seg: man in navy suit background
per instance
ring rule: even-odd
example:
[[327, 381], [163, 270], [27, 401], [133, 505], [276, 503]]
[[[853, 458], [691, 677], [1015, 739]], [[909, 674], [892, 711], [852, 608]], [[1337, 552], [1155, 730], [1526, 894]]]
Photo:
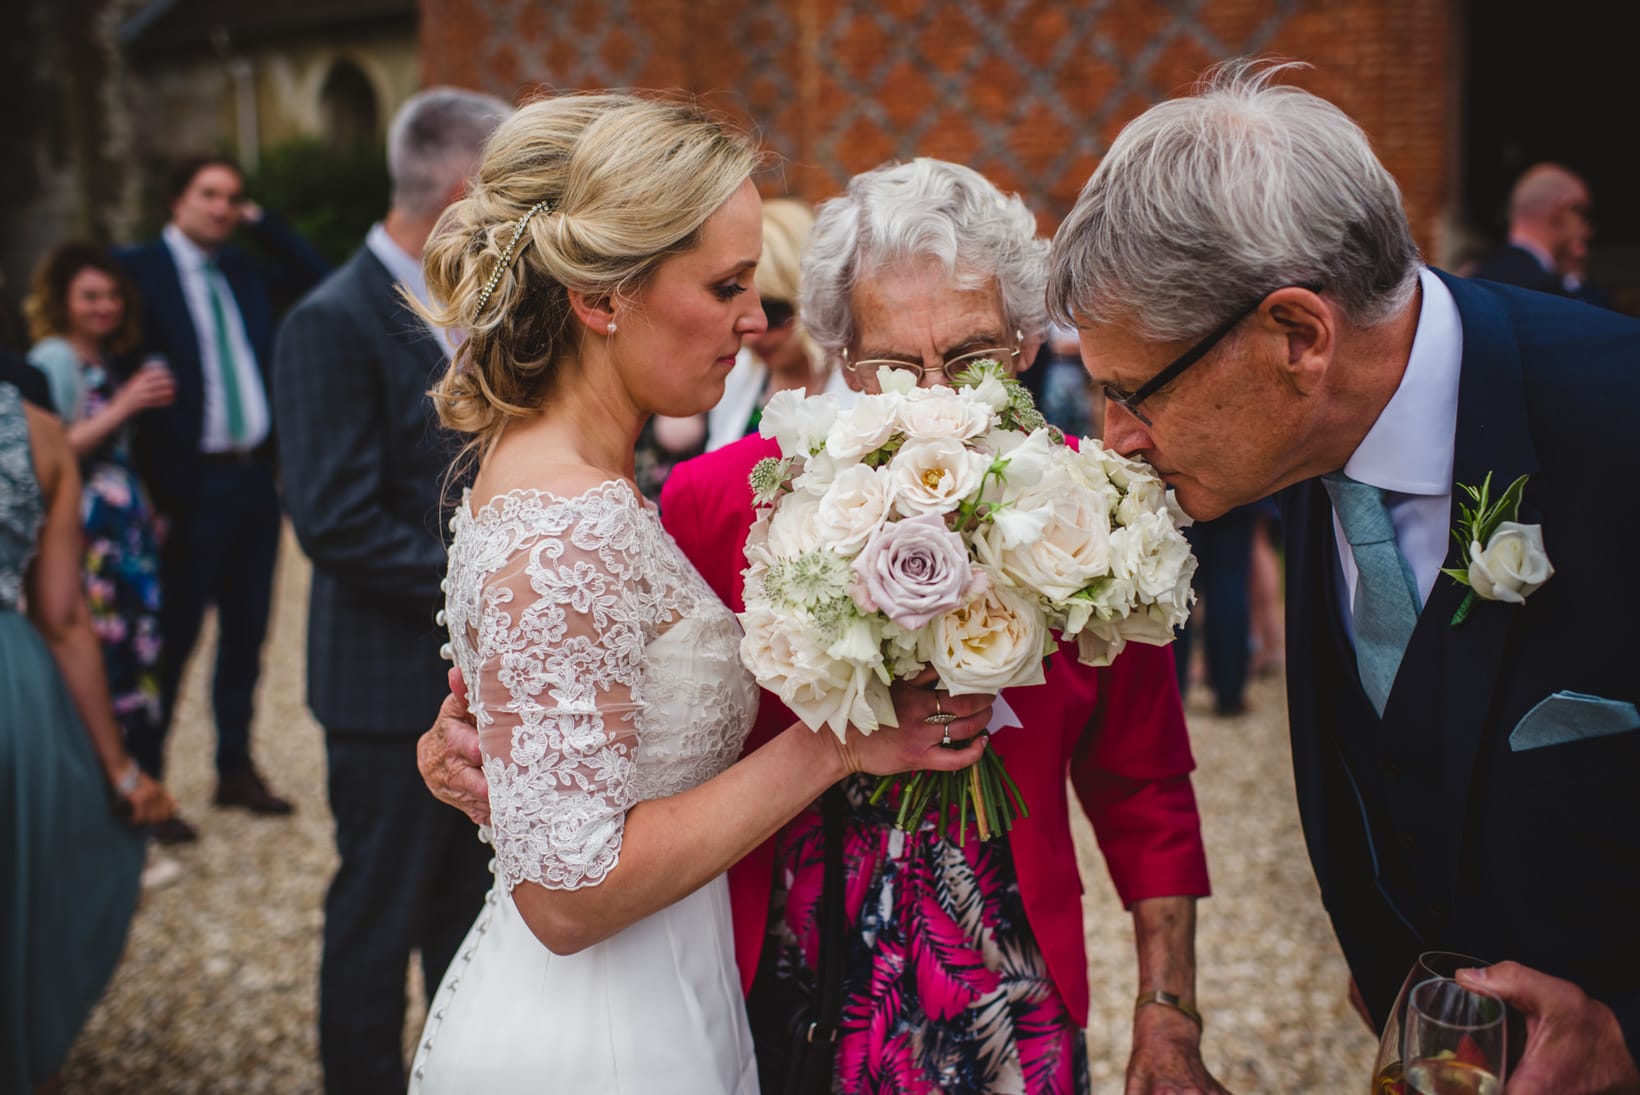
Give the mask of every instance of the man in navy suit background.
[[[1300, 812], [1313, 866], [1366, 1013], [1381, 1027], [1403, 978], [1422, 949], [1455, 950], [1498, 963], [1459, 978], [1523, 1011], [1528, 1035], [1509, 1093], [1640, 1092], [1640, 793], [1640, 679], [1632, 666], [1640, 587], [1628, 577], [1640, 531], [1640, 322], [1563, 299], [1449, 276], [1422, 265], [1393, 181], [1357, 125], [1329, 102], [1270, 79], [1280, 69], [1237, 62], [1212, 73], [1195, 95], [1157, 105], [1129, 125], [1112, 145], [1053, 242], [1049, 309], [1080, 329], [1085, 367], [1106, 392], [1106, 444], [1152, 462], [1199, 520], [1281, 490], [1285, 510], [1291, 736]], [[1451, 533], [1466, 486], [1490, 476], [1493, 498], [1518, 476], [1528, 476], [1518, 521], [1538, 527], [1555, 573], [1521, 600], [1481, 599], [1455, 624], [1468, 590], [1441, 570], [1468, 564]]]
[[[204, 156], [183, 163], [173, 172], [169, 221], [158, 240], [124, 250], [116, 256], [132, 275], [142, 301], [143, 352], [163, 354], [175, 378], [177, 394], [172, 405], [141, 418], [134, 443], [137, 465], [168, 528], [162, 548], [162, 633], [167, 654], [162, 689], [165, 725], [129, 744], [136, 759], [156, 778], [162, 774], [164, 742], [184, 667], [209, 605], [216, 604], [219, 634], [212, 703], [218, 734], [216, 803], [266, 814], [289, 814], [291, 805], [268, 789], [252, 762], [249, 743], [253, 698], [269, 613], [281, 518], [274, 476], [272, 424], [267, 381], [275, 322], [273, 295], [289, 300], [328, 272], [327, 262], [273, 216], [246, 200], [242, 176], [231, 160]], [[241, 226], [278, 259], [265, 267], [228, 243]], [[153, 832], [166, 843], [195, 839], [194, 827], [176, 816]]]
[[443, 86], [418, 92], [399, 108], [387, 137], [392, 205], [357, 253], [291, 310], [276, 340], [274, 371], [282, 476], [292, 526], [313, 565], [308, 641], [308, 700], [326, 735], [328, 786], [339, 864], [326, 898], [319, 1008], [319, 1044], [326, 1091], [340, 1095], [402, 1094], [407, 1080], [403, 1050], [406, 966], [418, 950], [429, 1001], [481, 907], [490, 882], [490, 853], [465, 817], [429, 796], [416, 768], [416, 738], [444, 697], [447, 663], [441, 658], [445, 517], [462, 484], [448, 476], [461, 439], [441, 426], [428, 392], [448, 364], [449, 346], [413, 312], [404, 294], [428, 302], [421, 261], [424, 244], [445, 208], [464, 193], [486, 139], [512, 108], [493, 96]]
[[1590, 191], [1582, 177], [1555, 163], [1536, 163], [1520, 176], [1510, 194], [1508, 242], [1475, 268], [1471, 276], [1610, 307], [1610, 298], [1599, 288], [1589, 285], [1584, 278], [1592, 229]]

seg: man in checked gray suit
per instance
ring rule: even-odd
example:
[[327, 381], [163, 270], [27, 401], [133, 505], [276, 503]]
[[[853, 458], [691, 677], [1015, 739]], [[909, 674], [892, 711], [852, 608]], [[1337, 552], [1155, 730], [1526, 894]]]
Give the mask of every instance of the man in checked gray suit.
[[301, 545], [313, 563], [308, 644], [308, 702], [327, 734], [328, 788], [340, 863], [327, 895], [319, 1011], [321, 1056], [328, 1093], [403, 1092], [406, 1081], [402, 1047], [407, 962], [418, 949], [429, 997], [477, 912], [489, 883], [488, 854], [464, 816], [429, 797], [416, 768], [416, 740], [445, 695], [444, 630], [436, 624], [445, 560], [440, 509], [447, 468], [458, 446], [440, 426], [426, 393], [447, 361], [449, 347], [407, 307], [400, 289], [426, 300], [420, 253], [442, 209], [462, 194], [489, 133], [511, 110], [499, 98], [436, 87], [411, 97], [395, 116], [388, 139], [392, 207], [352, 258], [292, 310], [280, 332], [274, 354], [275, 419], [282, 438], [280, 460], [287, 507]]

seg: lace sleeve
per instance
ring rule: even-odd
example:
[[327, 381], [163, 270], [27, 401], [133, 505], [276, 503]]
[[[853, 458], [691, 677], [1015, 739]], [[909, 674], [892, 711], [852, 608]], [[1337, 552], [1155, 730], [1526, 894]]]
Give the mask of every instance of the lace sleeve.
[[651, 603], [629, 545], [607, 539], [596, 523], [586, 522], [557, 534], [526, 538], [483, 583], [473, 608], [473, 704], [490, 792], [492, 836], [499, 874], [509, 891], [522, 880], [554, 889], [572, 889], [601, 882], [618, 860], [627, 810], [637, 801], [634, 770], [641, 727], [640, 692]]

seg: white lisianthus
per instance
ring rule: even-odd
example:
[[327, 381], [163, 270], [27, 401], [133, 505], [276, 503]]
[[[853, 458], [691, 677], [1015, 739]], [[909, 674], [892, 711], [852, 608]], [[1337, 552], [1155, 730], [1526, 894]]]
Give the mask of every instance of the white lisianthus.
[[877, 373], [879, 391], [884, 394], [915, 397], [918, 390], [918, 378], [911, 371], [887, 366], [879, 366]]
[[759, 424], [759, 433], [765, 438], [776, 440], [785, 457], [799, 456], [806, 457], [822, 445], [837, 416], [837, 402], [828, 394], [806, 397], [803, 389], [789, 389], [775, 394], [765, 406]]
[[895, 394], [862, 395], [852, 407], [837, 416], [826, 437], [825, 448], [827, 453], [840, 462], [851, 463], [885, 445], [901, 427], [900, 414], [905, 399]]
[[739, 616], [744, 633], [740, 648], [741, 658], [762, 686], [775, 693], [792, 712], [811, 728], [828, 727], [842, 740], [850, 722], [866, 733], [882, 725], [898, 725], [888, 689], [870, 666], [831, 656], [800, 617], [775, 612], [763, 605], [751, 606]]
[[988, 407], [944, 389], [934, 389], [927, 398], [908, 401], [901, 412], [902, 426], [909, 439], [950, 438], [965, 441], [985, 433], [991, 426], [993, 417]]
[[1484, 547], [1477, 541], [1470, 542], [1468, 574], [1471, 586], [1480, 598], [1521, 604], [1553, 575], [1554, 571], [1544, 548], [1541, 525], [1504, 521], [1499, 524]]
[[941, 681], [952, 694], [995, 693], [1005, 688], [1038, 684], [1044, 681], [1043, 659], [1051, 646], [1044, 616], [1037, 603], [993, 580], [971, 602], [932, 621], [922, 632], [921, 654], [926, 662], [937, 670]]
[[963, 390], [965, 396], [990, 408], [993, 412], [1000, 413], [1008, 408], [1010, 401], [1008, 390], [997, 376], [989, 375], [979, 384]]
[[[1167, 490], [1164, 482], [1156, 476], [1133, 476], [1117, 503], [1115, 516], [1120, 524], [1133, 525], [1159, 511], [1165, 511]], [[1168, 524], [1173, 527], [1172, 517], [1168, 514]]]
[[792, 490], [805, 491], [819, 497], [826, 494], [840, 471], [845, 467], [853, 467], [852, 463], [845, 464], [834, 458], [829, 452], [821, 451], [813, 456], [804, 464], [802, 472], [792, 480]]
[[939, 438], [908, 442], [901, 447], [888, 466], [895, 507], [903, 515], [911, 517], [929, 513], [942, 514], [950, 512], [978, 489], [991, 462], [989, 456], [969, 450], [961, 441]]
[[1196, 562], [1183, 535], [1176, 530], [1166, 510], [1153, 510], [1141, 514], [1131, 523], [1114, 531], [1111, 538], [1112, 556], [1116, 563], [1115, 569], [1132, 578], [1139, 603], [1158, 603], [1174, 613], [1187, 612], [1191, 597], [1189, 579], [1194, 573]]
[[[854, 464], [836, 474], [821, 498], [815, 518], [819, 537], [836, 551], [846, 554], [856, 553], [890, 517], [892, 498], [888, 474], [863, 464]], [[812, 464], [828, 458], [818, 456]]]

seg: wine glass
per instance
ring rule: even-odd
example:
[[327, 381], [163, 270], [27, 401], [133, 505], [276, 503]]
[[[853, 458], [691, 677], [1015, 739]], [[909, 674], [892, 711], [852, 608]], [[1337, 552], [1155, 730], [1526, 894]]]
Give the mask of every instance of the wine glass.
[[1459, 969], [1484, 967], [1490, 963], [1456, 952], [1442, 951], [1427, 951], [1420, 954], [1405, 977], [1382, 1033], [1373, 1071], [1372, 1095], [1404, 1095], [1405, 1089], [1402, 1078], [1403, 1047], [1407, 1013], [1407, 1002], [1413, 988], [1425, 981], [1436, 978], [1452, 978]]
[[1437, 978], [1415, 985], [1409, 998], [1403, 1055], [1406, 1092], [1410, 1095], [1498, 1095], [1502, 1091], [1506, 1067], [1506, 1008], [1498, 998], [1469, 990], [1451, 978]]

